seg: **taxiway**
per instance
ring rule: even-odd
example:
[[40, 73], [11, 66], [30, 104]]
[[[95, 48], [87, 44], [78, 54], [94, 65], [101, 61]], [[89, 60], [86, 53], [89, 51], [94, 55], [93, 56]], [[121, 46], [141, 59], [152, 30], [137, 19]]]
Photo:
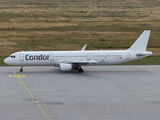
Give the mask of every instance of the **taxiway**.
[[20, 67], [0, 67], [0, 120], [108, 120], [160, 120], [160, 66], [156, 65], [156, 66], [147, 65], [149, 66], [89, 66], [83, 67], [84, 71], [83, 73], [79, 73], [75, 71], [65, 72], [60, 72], [59, 69], [53, 67], [43, 66], [38, 67], [36, 66], [28, 67], [24, 67], [24, 73], [19, 72]]

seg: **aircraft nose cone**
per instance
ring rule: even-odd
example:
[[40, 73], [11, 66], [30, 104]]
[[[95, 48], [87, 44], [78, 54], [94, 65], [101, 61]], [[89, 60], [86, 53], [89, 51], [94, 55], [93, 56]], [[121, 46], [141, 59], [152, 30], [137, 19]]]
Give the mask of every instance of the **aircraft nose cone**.
[[7, 61], [5, 57], [4, 62], [5, 64]]
[[9, 61], [6, 57], [4, 60], [4, 63], [9, 64]]

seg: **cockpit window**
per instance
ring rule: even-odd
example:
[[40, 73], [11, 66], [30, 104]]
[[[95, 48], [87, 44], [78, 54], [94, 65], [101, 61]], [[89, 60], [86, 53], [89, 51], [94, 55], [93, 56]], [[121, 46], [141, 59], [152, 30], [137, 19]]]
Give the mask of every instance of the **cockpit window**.
[[13, 55], [9, 57], [13, 58], [17, 58]]

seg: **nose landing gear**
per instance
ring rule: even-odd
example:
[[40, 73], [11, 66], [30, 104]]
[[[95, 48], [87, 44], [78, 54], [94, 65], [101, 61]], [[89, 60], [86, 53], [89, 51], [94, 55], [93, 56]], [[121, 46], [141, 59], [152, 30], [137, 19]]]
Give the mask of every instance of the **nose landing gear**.
[[23, 66], [21, 66], [20, 72], [23, 72]]

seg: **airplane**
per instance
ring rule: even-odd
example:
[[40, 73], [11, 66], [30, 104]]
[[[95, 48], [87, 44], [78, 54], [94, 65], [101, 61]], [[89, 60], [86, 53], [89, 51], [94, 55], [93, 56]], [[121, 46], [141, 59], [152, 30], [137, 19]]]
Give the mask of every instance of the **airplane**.
[[26, 51], [16, 52], [12, 54], [8, 57], [4, 59], [4, 63], [11, 65], [17, 65], [21, 66], [20, 71], [21, 72], [23, 72], [23, 66], [44, 65], [52, 65], [56, 67], [59, 67], [61, 71], [65, 71], [76, 70], [80, 73], [84, 72], [83, 71], [82, 66], [91, 65], [100, 65], [107, 64], [105, 65], [112, 64], [117, 64], [134, 60], [146, 57], [152, 55], [152, 52], [148, 51], [146, 51], [147, 46], [151, 30], [144, 30], [143, 32], [133, 44], [129, 49], [125, 50], [107, 50], [91, 51], [85, 50], [85, 49], [87, 45], [86, 43], [83, 48], [81, 50], [77, 51]]

